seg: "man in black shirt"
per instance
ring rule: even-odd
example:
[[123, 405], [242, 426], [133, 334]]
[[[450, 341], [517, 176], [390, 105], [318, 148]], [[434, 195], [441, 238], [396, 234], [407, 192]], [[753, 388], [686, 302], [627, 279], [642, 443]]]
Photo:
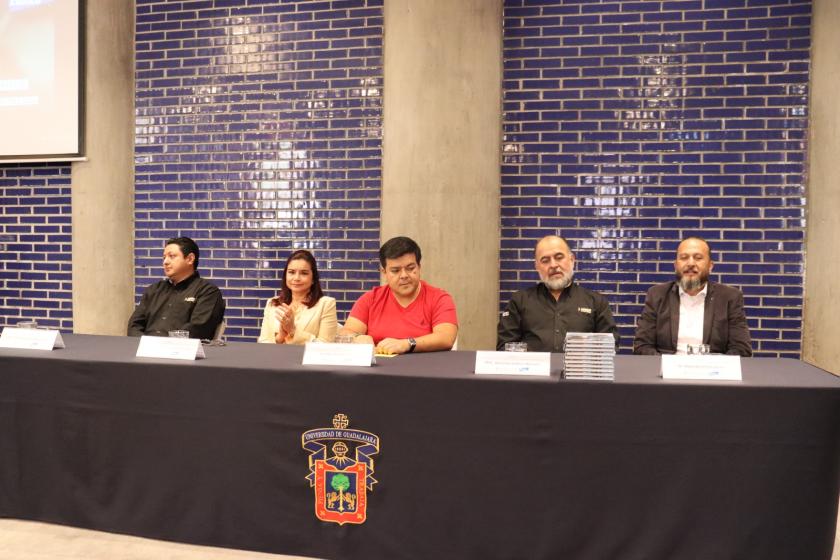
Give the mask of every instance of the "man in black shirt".
[[529, 351], [562, 352], [566, 332], [587, 332], [610, 333], [618, 340], [617, 328], [606, 298], [600, 294], [586, 289], [573, 282], [574, 264], [575, 258], [564, 238], [552, 235], [543, 238], [537, 243], [535, 251], [535, 267], [542, 281], [533, 287], [514, 293], [499, 321], [497, 331], [497, 350], [503, 350], [506, 342], [526, 342]]
[[212, 339], [218, 326], [222, 322], [225, 309], [225, 303], [219, 289], [208, 281], [200, 277], [197, 268], [199, 260], [199, 248], [191, 238], [180, 237], [167, 240], [164, 252], [164, 272], [168, 278], [150, 286], [145, 290], [139, 304], [129, 319], [127, 333], [130, 336], [150, 335], [155, 336], [168, 336], [169, 330], [189, 330], [191, 338]]

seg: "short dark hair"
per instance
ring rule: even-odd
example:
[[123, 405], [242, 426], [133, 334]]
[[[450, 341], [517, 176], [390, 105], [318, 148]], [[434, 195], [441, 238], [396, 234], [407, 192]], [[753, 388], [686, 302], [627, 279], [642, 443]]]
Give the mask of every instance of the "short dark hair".
[[177, 245], [180, 249], [185, 259], [190, 253], [195, 254], [195, 259], [193, 265], [194, 270], [198, 270], [199, 258], [199, 249], [197, 244], [191, 238], [185, 237], [179, 237], [175, 238], [171, 238], [166, 241], [165, 246], [173, 244]]
[[419, 245], [411, 239], [403, 236], [398, 236], [389, 240], [382, 245], [379, 251], [379, 258], [381, 266], [384, 270], [387, 259], [396, 259], [406, 254], [413, 253], [416, 258], [417, 265], [421, 263], [421, 251]]
[[301, 249], [293, 252], [288, 258], [281, 274], [281, 287], [280, 291], [276, 297], [272, 299], [272, 305], [277, 306], [283, 303], [290, 304], [292, 300], [292, 294], [286, 282], [286, 272], [290, 263], [295, 260], [304, 260], [310, 265], [312, 273], [312, 283], [305, 303], [307, 307], [312, 307], [323, 297], [323, 293], [319, 279], [319, 275], [315, 258], [309, 251]]
[[700, 241], [706, 244], [708, 249], [709, 257], [710, 261], [714, 262], [712, 250], [710, 245], [708, 241], [702, 237], [695, 235], [689, 235], [681, 240], [676, 250], [677, 252], [679, 249], [679, 245], [688, 240], [692, 240], [692, 239]]

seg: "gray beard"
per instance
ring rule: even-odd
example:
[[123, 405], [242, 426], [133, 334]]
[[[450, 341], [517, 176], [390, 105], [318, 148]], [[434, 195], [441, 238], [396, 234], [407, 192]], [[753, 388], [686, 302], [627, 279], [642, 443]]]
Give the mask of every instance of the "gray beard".
[[708, 276], [704, 276], [689, 278], [682, 277], [681, 275], [678, 275], [678, 281], [681, 288], [686, 292], [690, 292], [701, 289], [704, 287], [708, 279]]
[[550, 291], [560, 291], [564, 289], [569, 286], [572, 282], [573, 278], [573, 271], [570, 274], [566, 276], [559, 280], [541, 279], [546, 286]]

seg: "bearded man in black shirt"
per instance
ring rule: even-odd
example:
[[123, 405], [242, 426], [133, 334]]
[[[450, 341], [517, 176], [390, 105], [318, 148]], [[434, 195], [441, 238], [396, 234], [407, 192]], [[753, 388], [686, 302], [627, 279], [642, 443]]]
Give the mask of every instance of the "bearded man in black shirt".
[[537, 244], [535, 250], [535, 267], [542, 281], [535, 286], [514, 293], [505, 311], [501, 314], [497, 329], [497, 350], [503, 350], [506, 342], [526, 342], [529, 351], [562, 352], [566, 332], [584, 332], [611, 333], [618, 340], [617, 328], [607, 300], [603, 295], [579, 286], [573, 280], [575, 258], [565, 239], [559, 236], [552, 235], [542, 238]]
[[139, 303], [129, 320], [127, 332], [129, 336], [151, 335], [156, 336], [168, 336], [169, 330], [188, 330], [191, 338], [212, 339], [218, 326], [222, 322], [225, 309], [225, 302], [219, 289], [214, 285], [200, 276], [197, 270], [199, 259], [199, 248], [191, 238], [179, 237], [168, 240], [165, 245], [163, 265], [166, 279], [150, 286], [145, 290]]

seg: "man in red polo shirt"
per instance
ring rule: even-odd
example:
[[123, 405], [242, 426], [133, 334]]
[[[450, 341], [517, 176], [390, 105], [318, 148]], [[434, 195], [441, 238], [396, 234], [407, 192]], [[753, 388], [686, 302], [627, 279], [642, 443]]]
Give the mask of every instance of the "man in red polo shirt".
[[381, 270], [387, 283], [364, 294], [354, 305], [340, 334], [354, 335], [356, 343], [375, 343], [377, 352], [392, 354], [446, 350], [451, 349], [457, 337], [458, 325], [454, 301], [448, 293], [421, 280], [421, 251], [417, 243], [407, 237], [395, 237], [383, 244], [379, 251]]

